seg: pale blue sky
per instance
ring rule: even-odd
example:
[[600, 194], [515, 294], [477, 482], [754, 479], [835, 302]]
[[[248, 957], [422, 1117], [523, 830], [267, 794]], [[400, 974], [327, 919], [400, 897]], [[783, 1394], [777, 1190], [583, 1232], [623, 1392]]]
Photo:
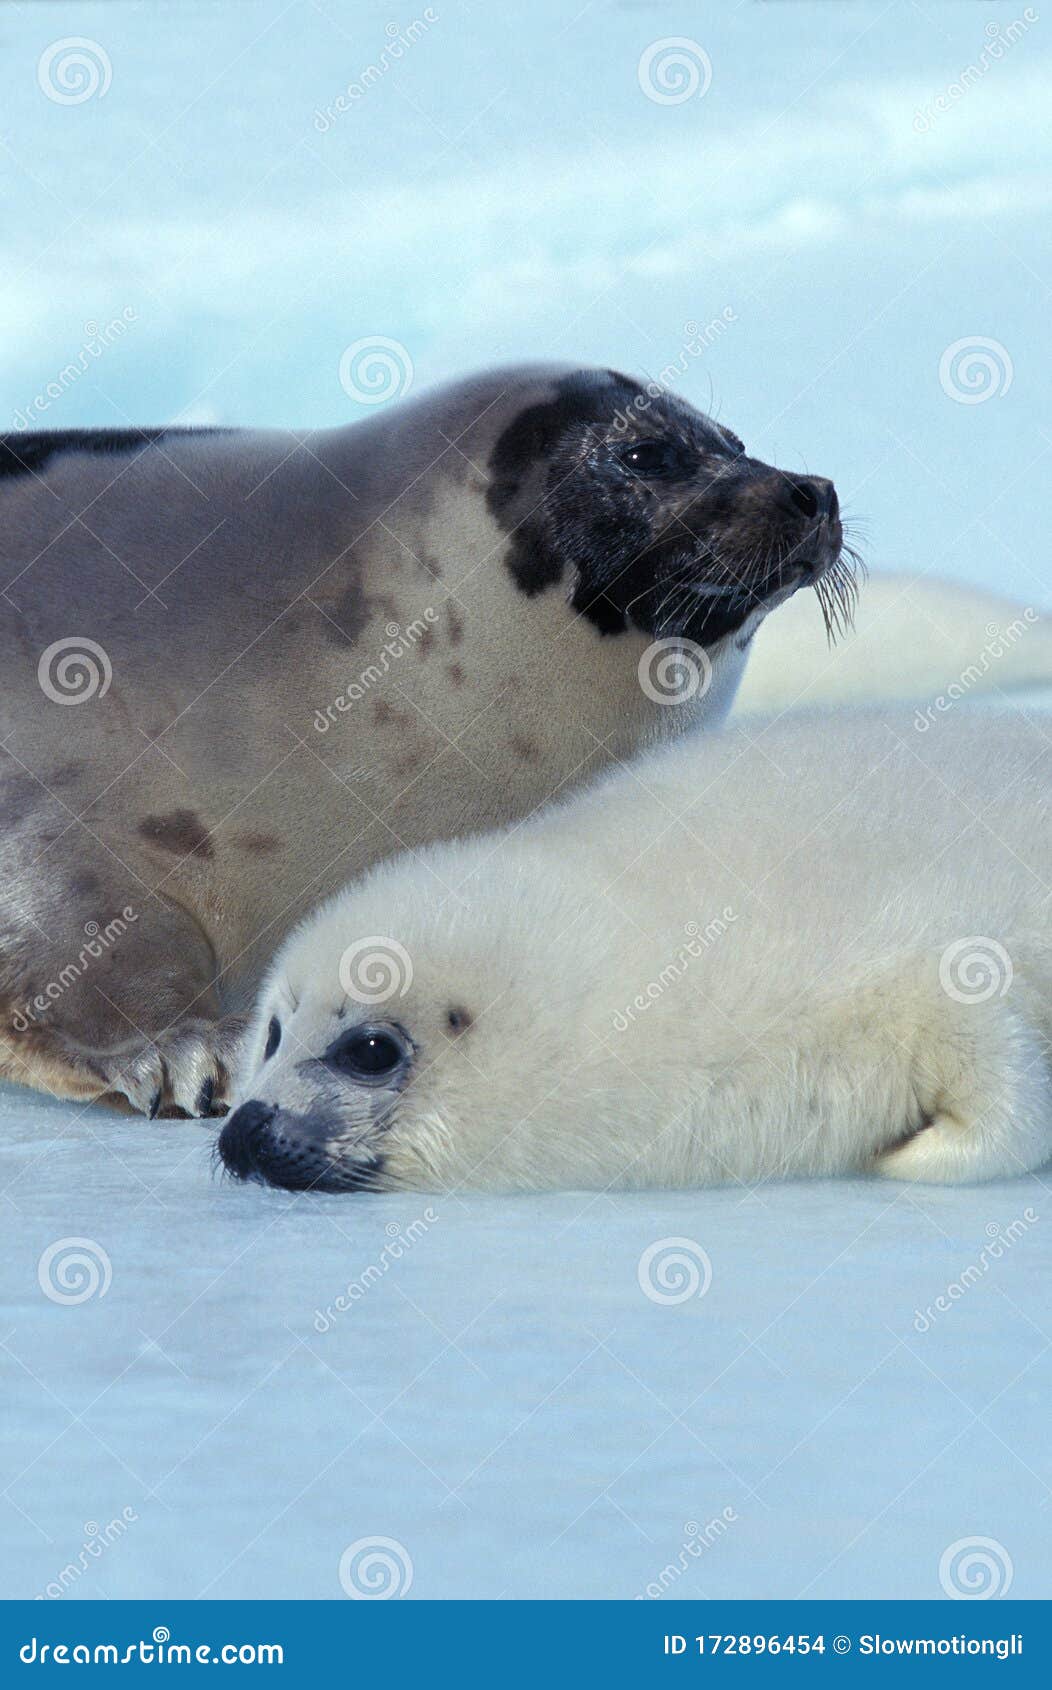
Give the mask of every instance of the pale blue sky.
[[[352, 340], [383, 335], [407, 348], [417, 386], [478, 364], [544, 354], [655, 372], [679, 358], [691, 324], [731, 314], [722, 336], [684, 369], [680, 391], [726, 418], [759, 456], [835, 476], [849, 510], [865, 518], [872, 564], [957, 575], [1048, 604], [1049, 347], [1052, 23], [1020, 6], [943, 0], [884, 5], [838, 0], [745, 0], [712, 6], [532, 0], [530, 7], [438, 0], [418, 37], [327, 130], [315, 119], [424, 9], [335, 0], [125, 0], [56, 6], [15, 0], [0, 12], [4, 110], [0, 166], [0, 300], [5, 328], [0, 401], [5, 426], [78, 354], [89, 326], [134, 314], [112, 346], [40, 416], [48, 426], [168, 419], [323, 426], [365, 414], [338, 382], [340, 354]], [[676, 104], [654, 102], [639, 85], [640, 56], [665, 37], [686, 37], [709, 57], [711, 86]], [[41, 54], [74, 34], [102, 49], [107, 89], [77, 103], [59, 103], [42, 92]], [[977, 405], [952, 399], [940, 384], [940, 359], [949, 345], [992, 339], [997, 393]], [[916, 117], [972, 67], [966, 88], [931, 122]], [[982, 52], [1016, 18], [1022, 26], [996, 59]]]

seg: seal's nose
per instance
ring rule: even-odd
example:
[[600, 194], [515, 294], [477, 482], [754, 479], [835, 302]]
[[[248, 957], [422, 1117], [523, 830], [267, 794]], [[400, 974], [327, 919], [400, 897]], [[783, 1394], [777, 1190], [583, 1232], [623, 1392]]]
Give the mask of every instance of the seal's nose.
[[808, 476], [793, 479], [789, 483], [789, 496], [794, 508], [808, 520], [823, 518], [833, 519], [837, 516], [839, 508], [837, 495], [833, 482], [825, 478]]
[[228, 1170], [238, 1178], [246, 1179], [259, 1172], [260, 1141], [276, 1112], [275, 1107], [253, 1100], [241, 1105], [226, 1121], [218, 1140], [219, 1155]]

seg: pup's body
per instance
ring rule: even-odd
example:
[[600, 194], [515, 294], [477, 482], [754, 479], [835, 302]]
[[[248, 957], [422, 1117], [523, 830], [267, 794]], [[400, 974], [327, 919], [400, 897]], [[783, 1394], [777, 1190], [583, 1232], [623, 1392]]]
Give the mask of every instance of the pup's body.
[[[0, 1073], [76, 1098], [117, 1090], [139, 1108], [208, 1112], [222, 1101], [244, 1022], [268, 957], [300, 914], [381, 857], [520, 816], [618, 758], [727, 712], [758, 620], [802, 583], [833, 590], [842, 536], [831, 482], [779, 472], [746, 456], [735, 436], [679, 401], [609, 372], [527, 365], [470, 378], [338, 428], [302, 436], [274, 431], [90, 431], [0, 439], [0, 644], [4, 665], [0, 767]], [[710, 684], [677, 708], [640, 684], [640, 664], [653, 641], [685, 637], [705, 648]]]
[[911, 702], [932, 720], [964, 700], [1010, 698], [1034, 689], [1052, 689], [1052, 618], [1038, 613], [1033, 606], [957, 582], [931, 577], [873, 573], [869, 577], [852, 627], [831, 647], [817, 605], [805, 594], [758, 633], [736, 702], [736, 715], [743, 717], [839, 703], [859, 705]]
[[1052, 1153], [1052, 937], [1049, 932], [1052, 737], [1044, 720], [959, 713], [920, 735], [910, 714], [805, 715], [772, 728], [697, 737], [644, 759], [519, 829], [387, 863], [311, 917], [277, 957], [258, 1010], [252, 1071], [221, 1142], [229, 1167], [288, 1185], [512, 1188], [665, 1186], [867, 1170], [927, 1180], [980, 1179], [1032, 1169]]

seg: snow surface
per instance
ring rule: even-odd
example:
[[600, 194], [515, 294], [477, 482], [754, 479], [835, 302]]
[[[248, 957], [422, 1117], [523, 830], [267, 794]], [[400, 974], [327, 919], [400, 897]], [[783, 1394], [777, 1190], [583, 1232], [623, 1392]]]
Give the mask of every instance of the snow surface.
[[[1050, 1487], [1049, 1185], [1041, 1175], [976, 1189], [913, 1189], [872, 1180], [612, 1197], [572, 1193], [533, 1199], [291, 1196], [214, 1177], [205, 1123], [155, 1124], [5, 1090], [0, 1093], [0, 1173], [7, 1200], [1, 1322], [4, 1393], [2, 1591], [32, 1597], [66, 1573], [65, 1597], [338, 1597], [342, 1551], [361, 1538], [393, 1538], [413, 1562], [411, 1597], [636, 1597], [672, 1566], [669, 1594], [704, 1597], [939, 1597], [942, 1553], [964, 1537], [993, 1538], [1014, 1567], [1013, 1595], [1047, 1595]], [[688, 1238], [712, 1263], [710, 1289], [678, 1303], [657, 1304], [640, 1290], [639, 1258], [654, 1242]], [[78, 1303], [56, 1303], [40, 1288], [37, 1263], [50, 1245], [86, 1238], [109, 1289]], [[325, 1331], [324, 1309], [384, 1255], [390, 1263]], [[922, 1332], [923, 1312], [963, 1274], [974, 1282]], [[82, 1548], [115, 1518], [126, 1528], [94, 1557]], [[995, 1232], [1014, 1238], [977, 1274]], [[684, 1548], [721, 1517], [700, 1555]], [[390, 1247], [414, 1225], [413, 1241], [396, 1261]]]
[[[5, 6], [0, 300], [6, 331], [2, 421], [18, 420], [101, 326], [132, 312], [130, 324], [38, 418], [46, 426], [183, 421], [321, 426], [362, 415], [338, 381], [341, 353], [360, 336], [393, 336], [411, 353], [416, 386], [500, 358], [572, 357], [657, 373], [679, 358], [689, 330], [733, 310], [731, 326], [685, 368], [680, 391], [739, 429], [757, 456], [834, 475], [850, 512], [869, 516], [869, 563], [949, 576], [1047, 605], [1047, 477], [1049, 45], [1034, 28], [926, 130], [915, 116], [978, 58], [989, 14], [1008, 23], [1016, 7], [739, 6], [684, 13], [714, 66], [706, 97], [669, 108], [643, 96], [636, 68], [649, 43], [682, 24], [661, 8], [534, 1], [510, 38], [502, 8], [457, 4], [327, 133], [314, 118], [382, 49], [392, 11], [369, 0], [258, 0], [250, 6]], [[76, 1596], [341, 1596], [340, 1555], [360, 1537], [395, 1538], [414, 1563], [410, 1596], [634, 1596], [680, 1560], [669, 1593], [716, 1596], [939, 1596], [942, 1552], [965, 1536], [994, 1538], [1014, 1565], [1013, 1595], [1047, 1594], [1049, 1562], [1048, 1186], [1042, 1178], [949, 1192], [846, 1182], [664, 1195], [439, 1202], [414, 1245], [324, 1334], [314, 1317], [426, 1211], [426, 1199], [293, 1197], [218, 1182], [201, 1123], [155, 1125], [0, 1089], [2, 1461], [0, 1592], [33, 1596], [58, 1579]], [[65, 34], [97, 40], [113, 68], [106, 97], [62, 106], [40, 89], [40, 55]], [[636, 1280], [642, 1251], [670, 1236], [690, 1239], [712, 1259], [708, 1294], [665, 1307], [647, 1299]], [[41, 1254], [70, 1236], [106, 1253], [112, 1276], [106, 1295], [62, 1306], [39, 1288]], [[938, 380], [946, 349], [978, 335], [998, 343], [1014, 374], [986, 404], [956, 404]], [[924, 1334], [914, 1317], [980, 1260], [998, 1224], [1017, 1239]], [[695, 1558], [691, 1531], [728, 1510], [726, 1530]], [[91, 1556], [125, 1509], [123, 1534]]]

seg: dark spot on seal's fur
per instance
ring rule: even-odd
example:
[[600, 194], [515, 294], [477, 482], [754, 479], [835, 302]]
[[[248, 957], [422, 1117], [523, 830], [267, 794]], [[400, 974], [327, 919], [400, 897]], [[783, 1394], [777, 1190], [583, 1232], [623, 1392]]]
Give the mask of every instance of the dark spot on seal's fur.
[[464, 626], [463, 621], [452, 604], [446, 606], [446, 612], [449, 640], [451, 646], [456, 646], [461, 643], [464, 633]]
[[99, 888], [99, 882], [97, 877], [94, 873], [85, 870], [79, 872], [72, 877], [70, 884], [70, 891], [75, 896], [85, 896], [95, 893]]
[[448, 667], [448, 672], [453, 685], [458, 688], [464, 685], [465, 675], [462, 666], [458, 663], [454, 663]]
[[434, 627], [428, 626], [422, 634], [416, 644], [417, 655], [424, 659], [428, 657], [435, 643]]
[[374, 701], [373, 708], [373, 715], [377, 725], [408, 725], [411, 719], [408, 713], [382, 699]]
[[282, 841], [278, 836], [263, 832], [248, 831], [239, 833], [234, 836], [234, 843], [240, 848], [253, 855], [269, 855], [281, 848]]
[[460, 1006], [449, 1008], [447, 1015], [447, 1028], [452, 1034], [457, 1035], [470, 1029], [474, 1023], [474, 1019], [470, 1012]]
[[161, 848], [180, 856], [193, 854], [209, 861], [215, 856], [210, 835], [197, 813], [187, 809], [177, 809], [166, 815], [147, 816], [140, 824], [138, 831], [142, 837]]
[[532, 740], [520, 735], [513, 735], [511, 741], [512, 746], [518, 758], [523, 762], [534, 763], [539, 759], [540, 753], [538, 746]]
[[237, 431], [221, 428], [160, 428], [108, 429], [101, 428], [27, 432], [0, 436], [0, 478], [28, 475], [43, 476], [56, 458], [76, 452], [111, 455], [134, 452], [168, 438], [225, 434]]
[[47, 784], [53, 788], [61, 788], [75, 781], [84, 771], [85, 766], [82, 762], [74, 761], [64, 765], [48, 777]]

